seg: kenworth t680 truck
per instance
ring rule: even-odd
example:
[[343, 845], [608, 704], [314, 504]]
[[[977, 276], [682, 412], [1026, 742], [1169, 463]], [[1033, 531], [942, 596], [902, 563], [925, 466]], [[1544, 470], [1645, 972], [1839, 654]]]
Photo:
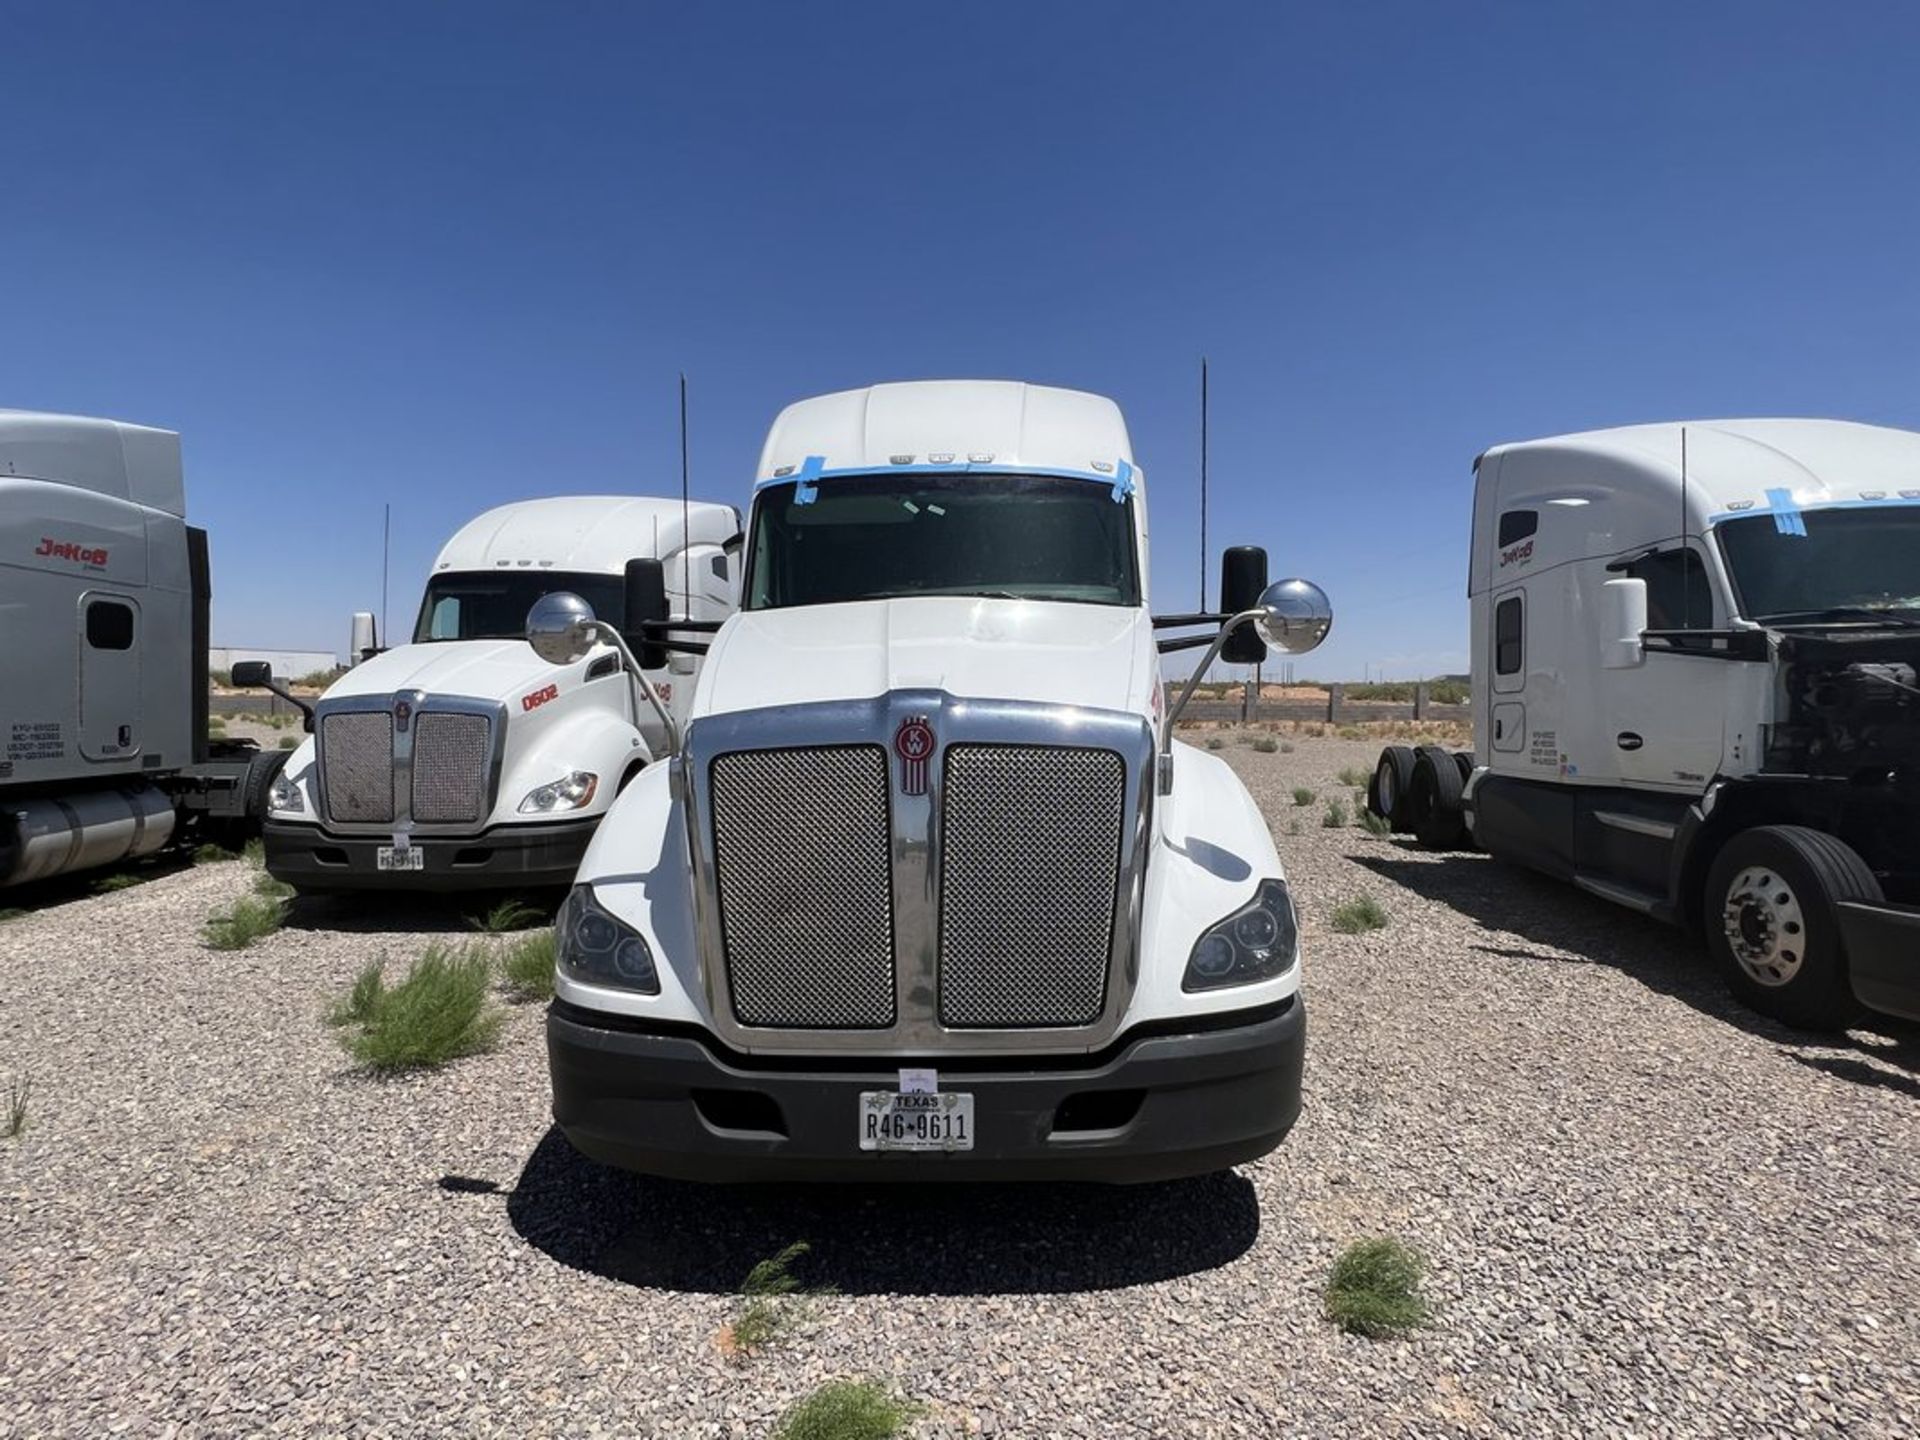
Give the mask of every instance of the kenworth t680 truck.
[[1840, 1027], [1866, 1007], [1920, 1019], [1920, 434], [1824, 420], [1767, 419], [1646, 425], [1494, 447], [1477, 460], [1470, 584], [1475, 754], [1387, 749], [1373, 779], [1373, 807], [1400, 828], [1443, 846], [1470, 836], [1480, 847], [1647, 914], [1698, 928], [1736, 995], [1753, 1008], [1799, 1027]]
[[266, 789], [285, 757], [245, 742], [207, 739], [210, 577], [206, 533], [187, 524], [179, 437], [174, 432], [94, 418], [0, 409], [0, 888], [145, 856], [200, 837], [233, 841], [258, 823]]
[[[568, 886], [594, 828], [619, 792], [666, 746], [675, 711], [685, 714], [698, 657], [665, 655], [641, 629], [670, 617], [710, 624], [733, 611], [730, 544], [739, 534], [739, 515], [731, 506], [624, 497], [562, 497], [521, 502], [486, 511], [454, 534], [433, 564], [411, 643], [375, 655], [352, 668], [311, 707], [311, 733], [271, 788], [265, 834], [266, 866], [273, 875], [303, 890], [532, 888]], [[640, 662], [656, 669], [655, 684], [644, 688], [618, 649], [602, 643], [562, 666], [543, 660], [525, 641], [525, 616], [540, 596], [559, 591], [578, 594], [633, 633]], [[262, 666], [235, 667], [236, 682], [271, 683]]]
[[[1172, 740], [1153, 616], [1148, 609], [1145, 488], [1118, 408], [1094, 394], [1000, 382], [923, 382], [826, 395], [785, 409], [764, 444], [746, 542], [741, 611], [716, 629], [674, 762], [643, 770], [602, 823], [558, 921], [557, 993], [548, 1029], [555, 1118], [588, 1156], [642, 1171], [701, 1179], [1155, 1178], [1222, 1168], [1279, 1144], [1298, 1114], [1305, 1025], [1294, 906], [1264, 818], [1224, 762]], [[1163, 617], [1162, 623], [1225, 625], [1196, 639], [1235, 658], [1317, 645], [1331, 623], [1324, 594], [1300, 580], [1264, 586], [1264, 555], [1238, 552], [1225, 616]], [[563, 660], [608, 633], [580, 602], [550, 596], [529, 619], [531, 639]]]

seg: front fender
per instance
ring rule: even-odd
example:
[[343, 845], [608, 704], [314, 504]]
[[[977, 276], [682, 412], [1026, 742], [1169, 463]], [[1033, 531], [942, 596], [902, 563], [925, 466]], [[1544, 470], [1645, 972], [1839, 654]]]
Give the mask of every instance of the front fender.
[[581, 710], [559, 716], [529, 734], [530, 722], [509, 717], [509, 740], [496, 803], [496, 822], [566, 818], [550, 814], [521, 816], [518, 805], [535, 789], [577, 771], [591, 771], [600, 777], [593, 799], [578, 811], [566, 812], [567, 817], [607, 813], [624, 775], [635, 762], [645, 765], [652, 756], [639, 731], [624, 716], [604, 710]]
[[601, 906], [643, 934], [654, 954], [662, 992], [652, 997], [608, 987], [585, 985], [559, 974], [555, 990], [560, 999], [586, 1008], [659, 1020], [707, 1024], [693, 907], [693, 885], [684, 808], [669, 764], [649, 766], [620, 794], [597, 829], [578, 870], [575, 883], [591, 884]]
[[1252, 900], [1260, 881], [1285, 877], [1267, 822], [1232, 768], [1216, 757], [1177, 742], [1172, 746], [1174, 775], [1170, 794], [1159, 797], [1155, 837], [1148, 867], [1141, 928], [1140, 977], [1125, 1025], [1264, 1006], [1298, 993], [1301, 963], [1274, 979], [1255, 984], [1187, 994], [1181, 987], [1191, 950], [1203, 932]]

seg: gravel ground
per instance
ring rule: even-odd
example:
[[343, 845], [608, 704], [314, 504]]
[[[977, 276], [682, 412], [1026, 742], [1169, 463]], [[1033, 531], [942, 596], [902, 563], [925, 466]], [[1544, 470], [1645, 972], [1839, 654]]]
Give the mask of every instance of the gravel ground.
[[[1226, 749], [1271, 817], [1303, 910], [1311, 1023], [1307, 1114], [1279, 1154], [1230, 1174], [1148, 1189], [714, 1191], [631, 1178], [580, 1161], [548, 1126], [539, 1009], [512, 1008], [501, 1051], [426, 1077], [378, 1084], [353, 1074], [319, 1016], [370, 953], [407, 958], [460, 920], [442, 908], [315, 906], [253, 950], [209, 953], [193, 938], [205, 913], [247, 888], [244, 863], [207, 865], [0, 922], [0, 1078], [32, 1077], [29, 1130], [0, 1153], [0, 1435], [305, 1432], [761, 1436], [785, 1404], [827, 1378], [880, 1375], [931, 1407], [918, 1436], [1918, 1434], [1920, 1426], [1920, 1031], [1813, 1044], [1733, 1008], [1688, 945], [1650, 922], [1475, 857], [1426, 855], [1293, 806], [1294, 785], [1351, 798], [1333, 775], [1372, 762], [1374, 743], [1300, 738], [1290, 754]], [[1318, 1315], [1318, 1286], [1342, 1245], [1375, 1232], [1403, 1236], [1429, 1253], [1438, 1321], [1409, 1340], [1370, 1342], [1336, 1333]], [[812, 1241], [805, 1278], [839, 1287], [797, 1337], [742, 1364], [715, 1345], [746, 1268], [794, 1238]], [[1364, 892], [1385, 904], [1389, 928], [1352, 938], [1330, 931], [1332, 907]]]

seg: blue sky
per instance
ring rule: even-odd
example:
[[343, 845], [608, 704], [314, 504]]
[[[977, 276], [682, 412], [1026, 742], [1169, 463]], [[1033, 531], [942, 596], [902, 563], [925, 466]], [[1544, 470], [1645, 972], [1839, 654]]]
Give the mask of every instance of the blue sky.
[[111, 415], [183, 432], [191, 514], [213, 532], [216, 643], [344, 648], [348, 612], [378, 606], [381, 506], [393, 504], [392, 623], [405, 627], [439, 541], [485, 505], [536, 493], [677, 491], [675, 375], [691, 377], [695, 494], [743, 503], [763, 430], [779, 406], [802, 395], [895, 377], [1006, 376], [1091, 388], [1120, 400], [1153, 490], [1156, 606], [1196, 601], [1197, 360], [1212, 359], [1212, 545], [1264, 543], [1276, 572], [1316, 577], [1335, 598], [1336, 635], [1301, 673], [1403, 675], [1465, 668], [1467, 502], [1472, 456], [1499, 440], [1661, 417], [1803, 412], [1920, 427], [1916, 270], [1919, 11], [1894, 5], [855, 5], [33, 5], [0, 0], [7, 79], [0, 125], [0, 404]]

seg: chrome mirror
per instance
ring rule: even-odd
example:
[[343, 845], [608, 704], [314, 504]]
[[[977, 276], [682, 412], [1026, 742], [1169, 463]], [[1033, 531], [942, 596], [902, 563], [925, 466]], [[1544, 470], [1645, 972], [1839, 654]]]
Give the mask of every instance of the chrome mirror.
[[562, 591], [543, 595], [529, 610], [526, 621], [526, 638], [538, 656], [549, 664], [559, 666], [569, 665], [583, 658], [596, 642], [595, 617], [590, 605], [578, 595]]
[[1254, 622], [1255, 629], [1268, 647], [1290, 654], [1300, 654], [1313, 650], [1324, 641], [1332, 626], [1331, 604], [1325, 592], [1314, 583], [1303, 579], [1290, 578], [1269, 585], [1260, 595], [1256, 608], [1259, 612]]

